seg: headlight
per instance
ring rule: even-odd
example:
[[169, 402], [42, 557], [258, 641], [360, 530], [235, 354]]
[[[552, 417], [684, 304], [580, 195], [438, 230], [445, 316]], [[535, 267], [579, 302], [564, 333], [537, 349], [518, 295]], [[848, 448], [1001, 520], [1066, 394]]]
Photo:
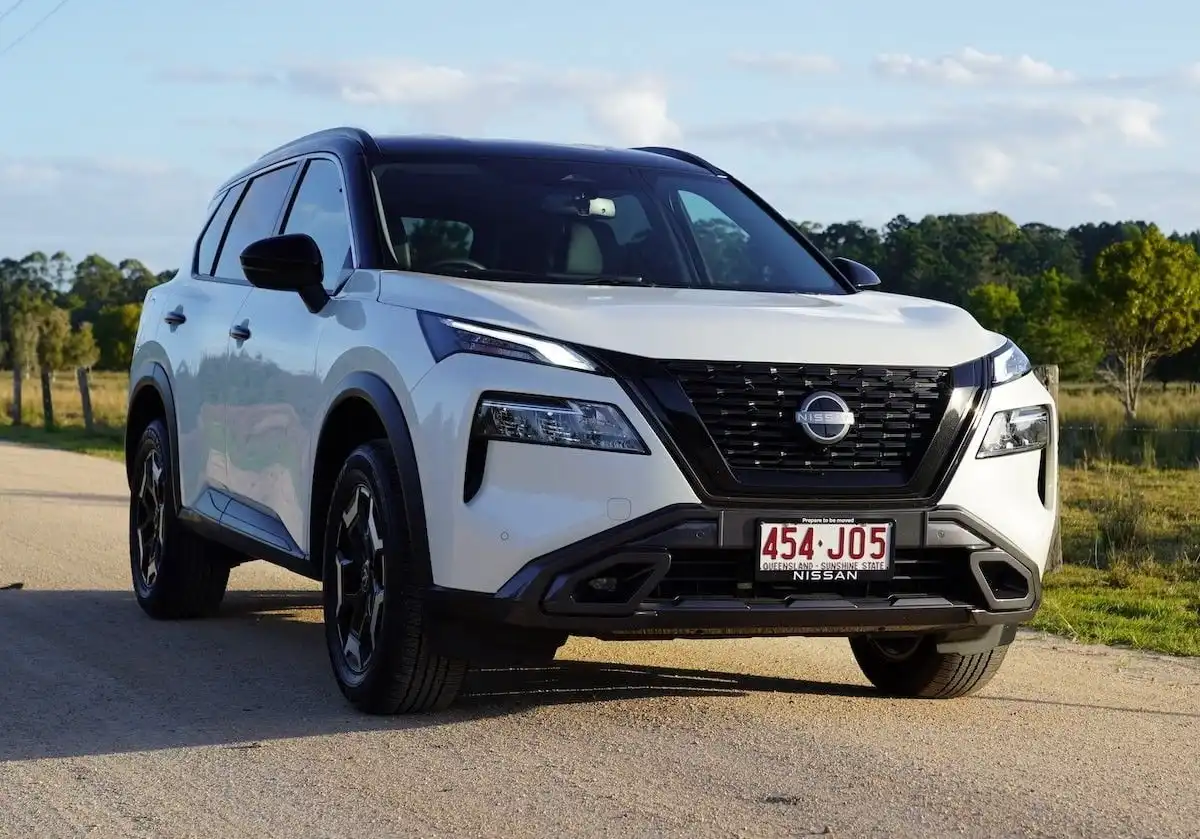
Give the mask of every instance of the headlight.
[[993, 385], [1001, 385], [1015, 380], [1030, 372], [1032, 368], [1030, 360], [1016, 345], [1009, 341], [999, 350], [991, 356], [991, 373]]
[[420, 311], [418, 318], [431, 353], [438, 362], [452, 354], [460, 352], [487, 355], [589, 372], [597, 372], [597, 366], [570, 348], [549, 340]]
[[1040, 449], [1048, 444], [1050, 437], [1050, 412], [1048, 406], [1034, 406], [998, 412], [992, 417], [977, 454], [977, 458], [992, 457]]
[[503, 394], [484, 394], [479, 403], [474, 421], [473, 436], [484, 439], [643, 454], [649, 454], [648, 448], [620, 409], [615, 405], [579, 400]]

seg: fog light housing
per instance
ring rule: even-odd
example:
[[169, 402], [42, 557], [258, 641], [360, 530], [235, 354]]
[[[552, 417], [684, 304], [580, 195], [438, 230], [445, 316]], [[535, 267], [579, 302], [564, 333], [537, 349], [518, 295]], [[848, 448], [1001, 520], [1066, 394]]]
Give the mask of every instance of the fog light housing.
[[479, 402], [474, 423], [474, 436], [489, 440], [649, 455], [648, 448], [619, 407], [610, 404], [580, 400], [509, 394], [484, 394]]
[[987, 458], [1042, 449], [1050, 442], [1050, 410], [1048, 406], [1042, 405], [997, 412], [992, 417], [977, 454], [977, 458]]

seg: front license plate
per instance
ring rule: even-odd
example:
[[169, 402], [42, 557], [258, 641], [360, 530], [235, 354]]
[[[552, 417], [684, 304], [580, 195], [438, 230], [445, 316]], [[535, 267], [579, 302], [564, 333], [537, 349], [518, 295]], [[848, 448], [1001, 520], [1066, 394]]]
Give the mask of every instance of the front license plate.
[[824, 517], [820, 518], [801, 518], [793, 522], [762, 522], [760, 526], [756, 578], [767, 581], [810, 582], [866, 581], [890, 578], [892, 570], [894, 524], [887, 521], [866, 521]]

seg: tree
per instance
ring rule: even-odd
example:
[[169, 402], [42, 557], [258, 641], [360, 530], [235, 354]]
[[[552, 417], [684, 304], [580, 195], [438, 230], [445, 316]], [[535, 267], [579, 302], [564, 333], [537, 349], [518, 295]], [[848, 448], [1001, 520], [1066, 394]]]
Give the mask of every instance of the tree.
[[1036, 364], [1057, 365], [1063, 378], [1082, 379], [1093, 376], [1100, 360], [1101, 348], [1085, 322], [1081, 319], [1075, 305], [1084, 289], [1081, 284], [1068, 278], [1056, 269], [1051, 269], [1036, 277], [1024, 297], [1025, 327], [1022, 337], [1022, 348]]
[[95, 340], [99, 350], [99, 366], [108, 369], [120, 369], [127, 368], [132, 358], [133, 346], [140, 320], [141, 306], [133, 302], [122, 305], [105, 307], [100, 312], [95, 324]]
[[67, 368], [69, 361], [69, 347], [72, 333], [69, 314], [66, 310], [55, 307], [47, 307], [40, 319], [36, 351], [38, 366], [52, 377], [55, 372]]
[[968, 294], [967, 308], [984, 328], [1006, 335], [1016, 341], [1022, 337], [1024, 325], [1021, 300], [1016, 291], [1009, 287], [995, 283], [985, 283], [974, 288]]
[[92, 368], [100, 358], [100, 351], [94, 335], [92, 323], [84, 322], [76, 329], [71, 332], [67, 348], [67, 366], [73, 367]]
[[1159, 358], [1180, 352], [1200, 339], [1200, 254], [1188, 243], [1171, 241], [1154, 225], [1150, 225], [1139, 237], [1106, 246], [1097, 256], [1093, 279], [1084, 298], [1088, 320], [1106, 356], [1103, 374], [1121, 398], [1128, 420], [1136, 418], [1142, 386], [1149, 366]]
[[98, 315], [104, 307], [132, 302], [126, 298], [127, 279], [117, 265], [96, 254], [92, 254], [81, 261], [75, 268], [75, 277], [70, 293], [79, 321], [87, 320], [99, 324]]
[[44, 298], [28, 292], [17, 296], [14, 302], [11, 320], [9, 343], [9, 360], [13, 368], [28, 371], [37, 366], [40, 335], [47, 308]]

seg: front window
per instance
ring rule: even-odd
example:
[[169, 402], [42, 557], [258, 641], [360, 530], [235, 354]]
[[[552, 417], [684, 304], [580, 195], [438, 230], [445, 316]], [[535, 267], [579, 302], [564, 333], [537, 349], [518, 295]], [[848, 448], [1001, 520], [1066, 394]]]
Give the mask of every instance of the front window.
[[494, 158], [482, 160], [388, 162], [374, 169], [384, 221], [398, 264], [405, 270], [500, 281], [628, 285], [836, 294], [848, 292], [793, 235], [728, 180], [715, 176], [612, 164], [515, 158]]

